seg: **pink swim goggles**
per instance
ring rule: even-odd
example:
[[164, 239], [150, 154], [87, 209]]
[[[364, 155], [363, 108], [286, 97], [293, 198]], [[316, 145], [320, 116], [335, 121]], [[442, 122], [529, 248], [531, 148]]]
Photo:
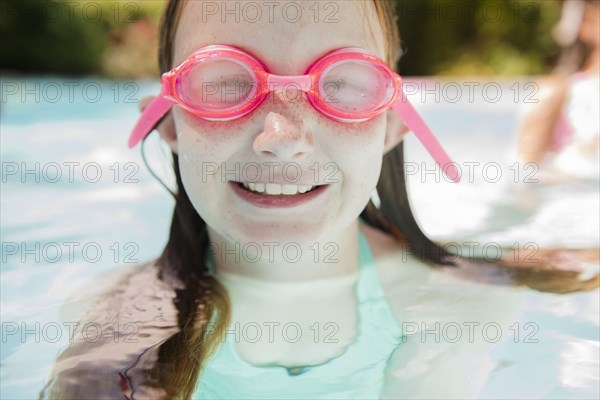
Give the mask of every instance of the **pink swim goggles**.
[[402, 78], [377, 56], [361, 48], [344, 48], [333, 51], [313, 62], [302, 76], [282, 76], [270, 74], [265, 64], [255, 57], [240, 49], [225, 45], [209, 45], [196, 51], [174, 69], [163, 74], [161, 78], [162, 89], [141, 115], [129, 139], [129, 147], [133, 147], [151, 132], [173, 105], [178, 105], [197, 116], [210, 121], [226, 121], [239, 118], [253, 111], [264, 101], [271, 91], [294, 89], [304, 93], [312, 106], [324, 115], [337, 121], [350, 123], [369, 120], [391, 107], [419, 139], [445, 174], [455, 182], [459, 182], [459, 173], [431, 131], [406, 98], [402, 90]]

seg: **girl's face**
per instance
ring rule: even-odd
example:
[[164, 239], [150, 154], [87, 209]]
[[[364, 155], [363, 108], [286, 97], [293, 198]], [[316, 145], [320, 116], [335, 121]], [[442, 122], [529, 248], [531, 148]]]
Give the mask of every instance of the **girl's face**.
[[[319, 239], [340, 232], [355, 220], [367, 203], [379, 177], [384, 149], [391, 145], [386, 139], [387, 112], [362, 123], [343, 123], [332, 120], [316, 111], [300, 93], [279, 91], [272, 93], [255, 111], [241, 118], [226, 122], [206, 121], [178, 107], [172, 109], [177, 138], [169, 142], [179, 157], [181, 176], [187, 193], [195, 208], [211, 229], [226, 239], [243, 244], [279, 241], [294, 242], [307, 246]], [[274, 75], [302, 75], [313, 61], [334, 49], [345, 47], [360, 47], [374, 52], [381, 58], [385, 57], [383, 38], [373, 5], [369, 1], [366, 8], [360, 1], [318, 2], [273, 2], [271, 6], [251, 7], [244, 1], [217, 2], [189, 1], [184, 6], [177, 30], [173, 53], [173, 67], [184, 60], [194, 51], [209, 44], [225, 44], [241, 48], [263, 61]], [[255, 182], [258, 174], [261, 182], [315, 185], [326, 185], [318, 195], [291, 207], [262, 207], [247, 201], [234, 188], [231, 182]]]

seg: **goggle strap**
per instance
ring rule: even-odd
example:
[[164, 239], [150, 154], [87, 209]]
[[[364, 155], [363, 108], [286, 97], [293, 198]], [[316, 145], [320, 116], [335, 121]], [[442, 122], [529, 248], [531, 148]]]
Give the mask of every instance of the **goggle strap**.
[[403, 92], [393, 104], [392, 107], [411, 130], [427, 150], [443, 172], [449, 178], [454, 182], [459, 182], [460, 176], [456, 167], [426, 124], [411, 104]]
[[129, 148], [132, 148], [145, 138], [156, 126], [174, 104], [174, 102], [164, 97], [162, 93], [153, 99], [143, 112], [133, 130], [128, 142]]

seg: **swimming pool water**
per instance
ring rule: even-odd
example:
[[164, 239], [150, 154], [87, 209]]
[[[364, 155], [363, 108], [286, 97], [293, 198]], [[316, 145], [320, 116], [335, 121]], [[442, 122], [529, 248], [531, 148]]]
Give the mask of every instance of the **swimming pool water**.
[[[56, 355], [69, 343], [69, 329], [87, 305], [72, 299], [101, 276], [157, 257], [166, 243], [173, 201], [168, 193], [148, 174], [138, 151], [126, 148], [127, 136], [137, 117], [137, 100], [158, 90], [157, 82], [129, 82], [97, 80], [74, 80], [50, 77], [15, 78], [3, 77], [0, 131], [2, 167], [1, 215], [2, 265], [0, 272], [2, 333], [1, 352], [1, 399], [35, 398], [46, 381]], [[514, 80], [499, 82], [502, 95], [494, 103], [479, 90], [472, 101], [465, 94], [457, 101], [447, 93], [422, 97], [422, 89], [409, 96], [455, 161], [465, 169], [470, 161], [474, 173], [464, 175], [460, 186], [445, 182], [414, 137], [406, 138], [406, 161], [416, 167], [408, 182], [414, 210], [423, 229], [434, 238], [445, 241], [478, 241], [478, 248], [487, 243], [509, 244], [534, 242], [541, 246], [599, 247], [598, 182], [551, 186], [524, 182], [532, 170], [514, 165], [510, 157], [523, 98], [515, 102]], [[506, 339], [491, 354], [497, 365], [478, 398], [599, 398], [600, 304], [598, 291], [558, 296], [523, 289], [524, 300], [519, 321], [536, 323], [535, 344]], [[169, 160], [154, 134], [146, 146], [151, 166], [169, 183]], [[524, 78], [517, 81], [521, 86], [529, 81]], [[424, 81], [413, 80], [417, 86]]]

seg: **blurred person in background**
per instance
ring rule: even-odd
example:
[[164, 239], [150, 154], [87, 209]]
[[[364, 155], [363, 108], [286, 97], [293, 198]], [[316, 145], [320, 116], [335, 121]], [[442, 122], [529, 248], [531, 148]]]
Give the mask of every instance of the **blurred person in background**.
[[548, 174], [552, 181], [576, 178], [590, 180], [598, 180], [600, 173], [599, 161], [600, 89], [599, 83], [600, 45], [600, 0], [563, 0], [561, 19], [554, 28], [553, 37], [562, 48], [562, 53], [552, 74], [541, 78], [538, 82], [539, 91], [537, 96], [538, 102], [533, 104], [526, 110], [519, 134], [517, 157], [522, 162], [539, 163], [542, 170]]

